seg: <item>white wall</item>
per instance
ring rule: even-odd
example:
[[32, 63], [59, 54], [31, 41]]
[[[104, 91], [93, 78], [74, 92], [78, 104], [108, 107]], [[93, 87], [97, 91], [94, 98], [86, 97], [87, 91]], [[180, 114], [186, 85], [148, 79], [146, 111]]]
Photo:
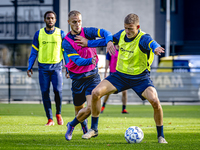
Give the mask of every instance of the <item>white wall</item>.
[[[82, 15], [82, 26], [85, 27], [92, 27], [103, 28], [110, 31], [113, 34], [117, 33], [120, 30], [124, 28], [124, 19], [128, 14], [133, 13], [137, 14], [140, 18], [140, 22], [141, 30], [151, 35], [151, 36], [154, 40], [155, 34], [155, 0], [71, 0], [71, 10], [78, 10]], [[60, 0], [60, 28], [64, 30], [67, 34], [68, 30], [68, 22], [67, 24], [68, 16], [68, 0]], [[155, 56], [154, 61], [152, 65], [154, 67], [156, 67], [158, 63], [158, 58], [159, 57]]]
[[[138, 15], [140, 19], [140, 21], [141, 29], [145, 32], [149, 34], [154, 38], [155, 14], [154, 8], [155, 4], [154, 0], [71, 0], [71, 10], [77, 10], [81, 12], [82, 13], [83, 23], [83, 27], [92, 27], [103, 28], [113, 33], [113, 34], [124, 28], [124, 18], [130, 13], [134, 13]], [[68, 0], [60, 0], [60, 28], [62, 29], [66, 32], [68, 32], [68, 22], [67, 24], [68, 16]]]

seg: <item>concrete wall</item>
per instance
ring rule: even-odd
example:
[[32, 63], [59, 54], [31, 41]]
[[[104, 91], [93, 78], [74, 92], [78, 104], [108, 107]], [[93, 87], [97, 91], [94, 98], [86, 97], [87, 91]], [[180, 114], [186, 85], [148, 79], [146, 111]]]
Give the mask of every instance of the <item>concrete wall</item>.
[[[154, 8], [155, 4], [154, 0], [100, 0], [71, 0], [71, 10], [77, 10], [81, 12], [82, 13], [83, 23], [83, 27], [92, 27], [103, 28], [110, 31], [113, 34], [124, 28], [124, 17], [130, 13], [134, 13], [138, 15], [140, 19], [140, 21], [141, 29], [145, 32], [149, 34], [154, 38], [155, 32], [155, 19]], [[68, 16], [68, 1], [66, 0], [60, 0], [60, 28], [64, 30], [66, 32], [68, 32], [68, 22], [67, 24]]]

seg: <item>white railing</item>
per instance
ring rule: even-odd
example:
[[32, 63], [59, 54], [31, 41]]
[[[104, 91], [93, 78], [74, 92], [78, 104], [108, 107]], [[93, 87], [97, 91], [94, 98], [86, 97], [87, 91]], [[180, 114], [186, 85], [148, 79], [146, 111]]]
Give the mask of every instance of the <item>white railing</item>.
[[[151, 78], [153, 81], [154, 85], [157, 90], [159, 98], [161, 102], [200, 102], [200, 72], [156, 72], [157, 68], [153, 68], [151, 74]], [[14, 101], [37, 101], [42, 102], [38, 77], [38, 73], [37, 68], [34, 68], [33, 74], [31, 78], [28, 77], [26, 73], [26, 67], [0, 67], [0, 102], [8, 102], [10, 103]], [[65, 79], [65, 73], [63, 70], [63, 101], [72, 102], [71, 79]], [[128, 102], [142, 102], [132, 89], [128, 89]], [[109, 99], [109, 102], [116, 103], [121, 103], [121, 93], [117, 94], [112, 94]], [[53, 90], [51, 84], [50, 96], [53, 101], [54, 98]], [[99, 73], [102, 79], [104, 78], [104, 72], [101, 70]], [[163, 68], [158, 68], [161, 69]]]

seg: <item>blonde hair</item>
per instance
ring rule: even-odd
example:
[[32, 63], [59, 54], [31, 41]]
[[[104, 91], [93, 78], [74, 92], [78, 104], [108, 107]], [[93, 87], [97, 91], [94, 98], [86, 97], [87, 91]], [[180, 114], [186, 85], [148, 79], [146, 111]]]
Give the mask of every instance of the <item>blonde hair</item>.
[[129, 14], [125, 17], [124, 22], [126, 24], [134, 24], [138, 25], [139, 23], [139, 17], [135, 14], [131, 14], [133, 13]]
[[75, 16], [80, 15], [82, 14], [78, 11], [74, 10], [72, 11], [70, 11], [68, 15], [68, 18], [70, 18], [70, 16], [75, 15]]

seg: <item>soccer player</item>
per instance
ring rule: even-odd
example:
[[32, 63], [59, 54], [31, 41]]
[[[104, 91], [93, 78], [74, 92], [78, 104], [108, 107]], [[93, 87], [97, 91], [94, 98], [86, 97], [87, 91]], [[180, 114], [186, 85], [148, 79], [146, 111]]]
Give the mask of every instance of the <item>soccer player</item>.
[[[150, 78], [150, 67], [152, 63], [154, 58], [154, 54], [159, 55], [164, 52], [164, 48], [163, 48], [155, 41], [151, 37], [151, 36], [141, 31], [139, 23], [139, 17], [135, 14], [130, 14], [125, 17], [124, 22], [124, 29], [113, 35], [113, 41], [120, 46], [119, 53], [117, 63], [116, 72], [105, 79], [92, 91], [92, 113], [91, 128], [87, 133], [82, 136], [83, 139], [89, 139], [98, 135], [98, 122], [99, 116], [101, 109], [101, 97], [107, 94], [120, 92], [131, 88], [136, 92], [139, 97], [143, 100], [147, 99], [153, 107], [154, 111], [154, 119], [156, 124], [157, 130], [158, 143], [167, 143], [164, 137], [163, 128], [163, 114], [162, 107], [158, 98], [157, 92]], [[79, 37], [80, 43], [82, 46], [87, 44], [86, 40]], [[108, 50], [110, 53], [114, 53], [112, 51]]]
[[[116, 73], [116, 67], [118, 54], [119, 46], [117, 45], [115, 45], [115, 55], [110, 55], [108, 52], [106, 55], [106, 63], [104, 76], [105, 78], [108, 76], [106, 76], [108, 68], [109, 66], [110, 70], [110, 75], [114, 73], [115, 71]], [[122, 112], [120, 113], [124, 114], [128, 114], [127, 109], [126, 111], [127, 95], [127, 91], [125, 90], [126, 91], [122, 91]], [[106, 103], [110, 95], [110, 94], [106, 95], [105, 95], [103, 103], [101, 108], [101, 112], [102, 114], [105, 108], [106, 104]]]
[[[56, 116], [58, 125], [63, 125], [63, 120], [61, 115], [62, 97], [62, 89], [63, 79], [62, 74], [63, 58], [62, 41], [65, 36], [65, 32], [60, 29], [56, 27], [55, 28], [56, 18], [56, 13], [52, 11], [47, 11], [44, 15], [44, 22], [46, 23], [46, 27], [42, 28], [35, 33], [32, 46], [31, 53], [29, 59], [29, 63], [27, 71], [27, 74], [30, 78], [33, 73], [33, 72], [32, 68], [37, 57], [38, 55], [38, 60], [39, 80], [40, 86], [44, 108], [48, 119], [46, 126], [50, 126], [54, 125], [54, 123], [52, 113], [50, 95], [49, 97], [50, 82], [52, 83], [55, 96], [56, 112]], [[68, 60], [67, 55], [64, 55], [65, 60]]]
[[[75, 117], [72, 121], [67, 123], [67, 130], [65, 136], [66, 140], [70, 141], [72, 139], [72, 135], [74, 128], [77, 124], [81, 123], [84, 135], [88, 131], [87, 124], [87, 118], [91, 113], [91, 103], [92, 95], [91, 97], [92, 90], [101, 82], [100, 77], [98, 73], [98, 69], [97, 65], [98, 61], [98, 57], [96, 52], [96, 48], [83, 47], [79, 46], [76, 42], [76, 38], [78, 35], [87, 39], [93, 40], [97, 37], [104, 38], [108, 49], [114, 49], [112, 41], [112, 34], [104, 29], [99, 29], [91, 27], [89, 28], [82, 28], [82, 16], [80, 12], [73, 10], [68, 15], [68, 22], [71, 28], [71, 32], [66, 35], [65, 39], [62, 44], [63, 47], [68, 56], [69, 60], [68, 64], [66, 66], [69, 72], [70, 77], [72, 80], [72, 90], [73, 102], [75, 110]], [[95, 47], [99, 45], [98, 41], [96, 45], [92, 45], [92, 41], [88, 43], [90, 47]], [[87, 100], [87, 105], [85, 108], [85, 103]]]

